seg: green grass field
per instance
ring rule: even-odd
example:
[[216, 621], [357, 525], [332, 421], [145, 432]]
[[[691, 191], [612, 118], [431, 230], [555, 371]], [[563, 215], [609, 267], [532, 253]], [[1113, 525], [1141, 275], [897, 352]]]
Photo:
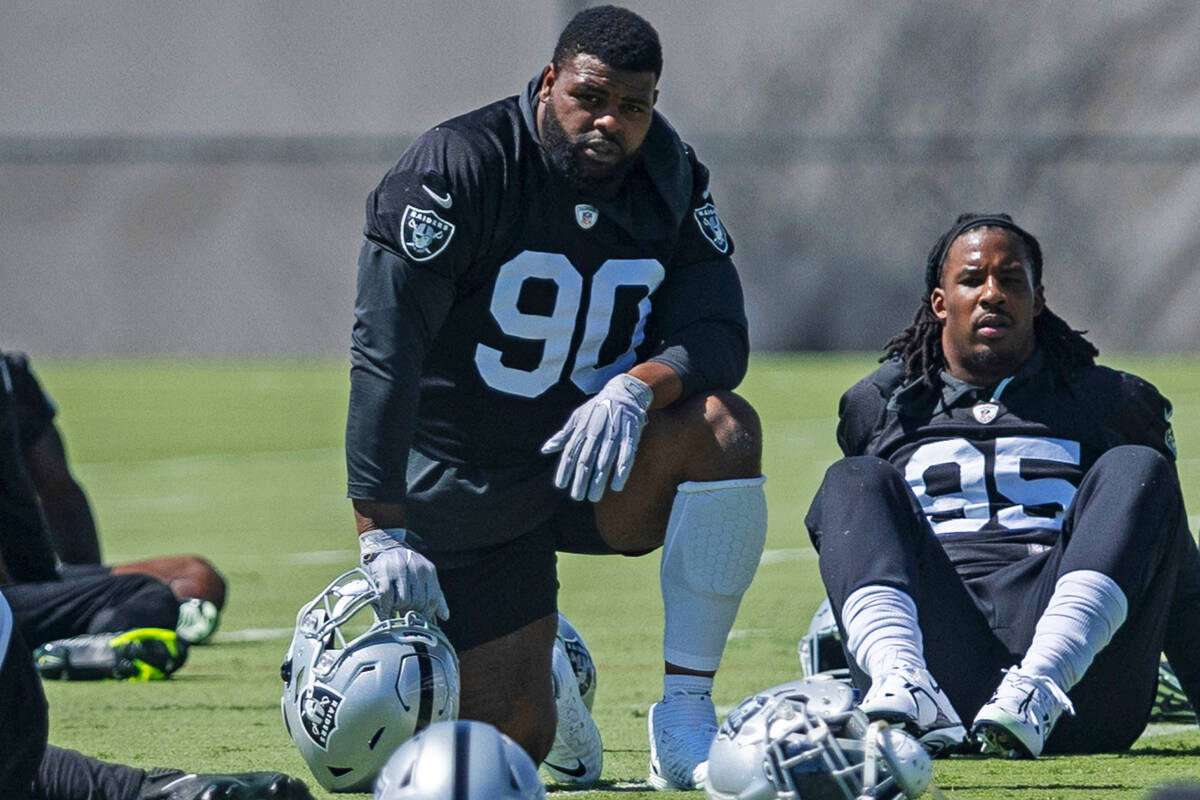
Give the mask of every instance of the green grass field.
[[[278, 769], [311, 778], [280, 723], [278, 669], [298, 607], [356, 559], [341, 451], [348, 369], [341, 360], [257, 359], [35, 360], [35, 368], [57, 403], [71, 456], [96, 510], [107, 561], [178, 552], [205, 554], [223, 571], [230, 584], [229, 604], [214, 645], [194, 648], [187, 666], [171, 681], [147, 684], [59, 683], [49, 685], [52, 742], [104, 758], [145, 766], [161, 764], [204, 770]], [[870, 356], [757, 356], [740, 391], [756, 405], [764, 421], [770, 526], [766, 555], [740, 614], [714, 694], [723, 711], [753, 691], [798, 676], [795, 646], [823, 592], [801, 519], [825, 468], [837, 455], [833, 434], [839, 393], [873, 366]], [[566, 556], [560, 560], [561, 607], [583, 633], [601, 670], [595, 711], [605, 742], [604, 786], [587, 796], [612, 800], [657, 796], [644, 783], [647, 767], [646, 710], [660, 689], [661, 610], [655, 556], [637, 559]], [[1130, 753], [1019, 762], [958, 757], [935, 763], [935, 783], [951, 798], [1136, 798], [1165, 781], [1200, 779], [1200, 731], [1191, 725], [1152, 730]], [[1105, 362], [1143, 374], [1174, 401], [1184, 489], [1194, 511], [1200, 504], [1200, 358], [1117, 358]]]

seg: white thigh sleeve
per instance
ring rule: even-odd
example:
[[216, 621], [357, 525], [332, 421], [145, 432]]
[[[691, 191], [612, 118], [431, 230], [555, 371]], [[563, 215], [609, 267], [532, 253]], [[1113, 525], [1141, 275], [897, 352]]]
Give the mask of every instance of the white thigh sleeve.
[[764, 546], [767, 516], [763, 485], [766, 477], [709, 482], [685, 482], [678, 486], [664, 540], [660, 576], [665, 615], [664, 659], [671, 664], [699, 671], [716, 671], [742, 596], [754, 576]]

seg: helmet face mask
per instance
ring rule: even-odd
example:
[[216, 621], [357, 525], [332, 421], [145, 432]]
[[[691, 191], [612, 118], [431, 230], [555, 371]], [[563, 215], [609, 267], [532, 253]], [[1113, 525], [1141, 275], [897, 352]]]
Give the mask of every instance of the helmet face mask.
[[375, 585], [364, 571], [356, 568], [338, 577], [298, 613], [295, 633], [280, 673], [285, 682], [281, 703], [285, 727], [317, 780], [326, 789], [336, 791], [367, 791], [390, 754], [403, 742], [433, 722], [457, 718], [459, 687], [457, 656], [442, 631], [414, 611], [399, 619], [379, 616]]
[[807, 632], [801, 639], [798, 645], [798, 656], [804, 677], [813, 677], [819, 675], [831, 675], [839, 680], [851, 681], [851, 673], [839, 630], [827, 596], [817, 607]]
[[827, 677], [792, 681], [758, 693], [743, 701], [724, 721], [710, 751], [706, 793], [710, 800], [851, 800], [864, 795], [879, 798], [916, 797], [923, 793], [933, 774], [928, 756], [910, 736], [881, 722], [871, 723], [855, 705], [856, 696], [851, 687]]

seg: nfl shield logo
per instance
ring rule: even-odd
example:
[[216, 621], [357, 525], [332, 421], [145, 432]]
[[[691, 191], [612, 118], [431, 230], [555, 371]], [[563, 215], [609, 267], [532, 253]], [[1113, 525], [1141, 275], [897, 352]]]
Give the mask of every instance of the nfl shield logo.
[[729, 241], [725, 230], [712, 203], [707, 203], [694, 210], [694, 217], [704, 237], [721, 253], [727, 253], [729, 249]]
[[301, 720], [305, 732], [314, 743], [326, 750], [329, 736], [337, 726], [337, 711], [343, 700], [342, 696], [325, 686], [315, 684], [304, 690], [301, 700]]
[[997, 404], [993, 403], [978, 403], [972, 409], [972, 414], [977, 421], [982, 424], [987, 424], [993, 421], [997, 417], [999, 408]]
[[581, 229], [586, 230], [590, 229], [594, 226], [598, 219], [598, 210], [595, 206], [588, 204], [577, 204], [575, 207], [575, 218], [577, 223]]
[[433, 258], [443, 251], [450, 241], [455, 230], [455, 225], [447, 221], [431, 210], [416, 208], [407, 206], [401, 221], [401, 244], [407, 256], [415, 261], [426, 261]]

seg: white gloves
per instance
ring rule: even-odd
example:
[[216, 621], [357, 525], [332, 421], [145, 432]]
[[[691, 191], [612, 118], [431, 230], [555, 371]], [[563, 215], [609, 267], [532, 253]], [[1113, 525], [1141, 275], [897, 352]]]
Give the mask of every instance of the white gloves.
[[642, 430], [647, 420], [647, 411], [653, 399], [653, 392], [646, 383], [626, 373], [622, 373], [609, 380], [599, 392], [573, 411], [564, 426], [542, 446], [541, 453], [546, 454], [562, 450], [554, 479], [555, 485], [562, 490], [570, 485], [570, 496], [575, 500], [583, 500], [585, 496], [594, 503], [601, 498], [611, 472], [613, 492], [622, 490], [633, 465]]
[[432, 622], [435, 617], [446, 620], [449, 616], [449, 609], [438, 581], [435, 567], [426, 557], [403, 544], [407, 531], [402, 528], [369, 530], [359, 535], [361, 562], [376, 584], [379, 594], [380, 613], [384, 616], [411, 610], [416, 610]]

